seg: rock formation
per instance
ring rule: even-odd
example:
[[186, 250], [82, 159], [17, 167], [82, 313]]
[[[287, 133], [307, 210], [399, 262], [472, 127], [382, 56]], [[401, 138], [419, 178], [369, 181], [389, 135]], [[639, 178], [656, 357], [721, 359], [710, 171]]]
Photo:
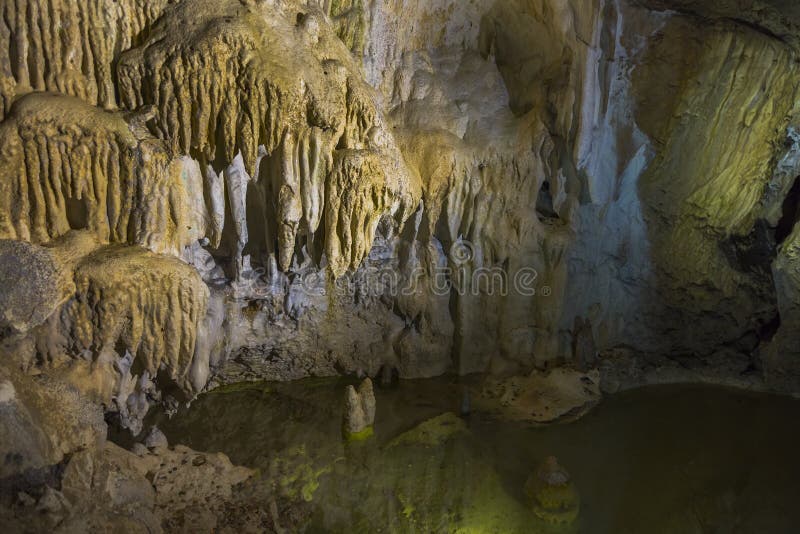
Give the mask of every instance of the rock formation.
[[0, 29], [0, 119], [8, 111], [15, 97], [32, 91], [52, 91], [75, 96], [93, 105], [115, 109], [117, 91], [113, 73], [119, 52], [130, 48], [145, 34], [171, 0], [101, 0], [90, 3], [58, 2], [45, 2], [41, 0], [11, 0], [0, 6], [2, 23]]
[[[325, 252], [334, 275], [357, 268], [370, 249], [379, 217], [397, 213], [402, 222], [419, 200], [406, 175], [401, 156], [354, 61], [321, 12], [310, 5], [299, 12], [277, 2], [255, 2], [191, 0], [179, 9], [168, 10], [142, 45], [121, 55], [118, 70], [122, 106], [133, 110], [150, 104], [157, 109], [153, 127], [160, 137], [169, 140], [176, 151], [195, 156], [208, 171], [208, 181], [225, 180], [239, 244], [238, 256], [248, 244], [253, 253], [275, 254], [283, 271], [291, 267], [296, 247], [314, 254], [315, 234], [320, 234], [315, 246]], [[246, 210], [261, 214], [259, 233], [263, 242], [249, 236]], [[233, 168], [237, 156], [242, 157], [244, 184], [234, 185]], [[247, 186], [252, 179], [258, 192], [247, 196]], [[187, 40], [176, 28], [192, 28]], [[219, 245], [222, 235], [211, 236], [212, 244]]]
[[[674, 352], [710, 355], [733, 346], [787, 382], [794, 372], [763, 335], [778, 315], [791, 316], [791, 302], [780, 302], [772, 280], [783, 277], [773, 236], [798, 167], [791, 138], [794, 108], [794, 12], [776, 4], [757, 12], [736, 3], [595, 1], [588, 4], [502, 1], [490, 6], [441, 0], [385, 6], [368, 2], [237, 1], [121, 2], [88, 8], [27, 0], [4, 5], [3, 112], [0, 140], [4, 163], [0, 231], [5, 238], [46, 245], [76, 230], [87, 230], [103, 244], [137, 245], [191, 264], [210, 289], [186, 319], [204, 331], [200, 338], [189, 334], [181, 354], [206, 353], [185, 381], [183, 356], [166, 358], [181, 370], [172, 378], [190, 395], [212, 374], [221, 382], [243, 378], [290, 378], [362, 369], [373, 375], [385, 364], [407, 377], [501, 369], [517, 372], [575, 356], [575, 319], [588, 320], [598, 352], [622, 345], [650, 354]], [[61, 39], [51, 37], [57, 20], [66, 28]], [[730, 20], [732, 9], [739, 9], [746, 24]], [[109, 32], [89, 32], [103, 22]]]
[[560, 466], [556, 457], [550, 456], [538, 467], [536, 472], [527, 480], [525, 490], [532, 503], [534, 512], [538, 518], [552, 524], [569, 524], [574, 523], [578, 516], [580, 508], [580, 500], [568, 473], [564, 468]]
[[74, 229], [87, 229], [104, 241], [142, 245], [160, 253], [182, 255], [184, 248], [205, 235], [205, 222], [192, 195], [202, 183], [199, 176], [186, 159], [173, 157], [170, 151], [141, 128], [127, 122], [121, 113], [108, 112], [86, 104], [75, 98], [49, 93], [34, 93], [17, 99], [0, 127], [0, 152], [3, 158], [2, 197], [0, 237], [40, 243], [46, 243]]
[[485, 382], [476, 403], [482, 410], [493, 412], [507, 419], [544, 424], [562, 420], [578, 418], [586, 413], [601, 400], [601, 373], [596, 369], [585, 373], [567, 368], [558, 368], [548, 372], [534, 371], [529, 376], [489, 377]]
[[345, 408], [343, 426], [343, 431], [346, 439], [353, 441], [367, 438], [372, 435], [375, 416], [376, 404], [372, 383], [370, 379], [366, 378], [359, 386], [357, 390], [351, 385], [347, 386], [345, 394]]
[[[397, 371], [402, 379], [479, 371], [527, 378], [569, 360], [586, 370], [596, 364], [620, 386], [641, 380], [665, 358], [728, 371], [754, 388], [800, 392], [798, 235], [800, 144], [797, 102], [800, 12], [789, 0], [404, 0], [393, 2], [370, 0], [8, 0], [0, 6], [0, 273], [0, 346], [5, 379], [1, 398], [16, 399], [27, 384], [55, 380], [137, 433], [151, 404], [184, 402], [208, 387], [235, 381]], [[53, 465], [82, 444], [37, 432], [34, 414], [2, 402], [32, 455], [19, 464]], [[719, 373], [700, 371], [694, 377], [719, 381]]]

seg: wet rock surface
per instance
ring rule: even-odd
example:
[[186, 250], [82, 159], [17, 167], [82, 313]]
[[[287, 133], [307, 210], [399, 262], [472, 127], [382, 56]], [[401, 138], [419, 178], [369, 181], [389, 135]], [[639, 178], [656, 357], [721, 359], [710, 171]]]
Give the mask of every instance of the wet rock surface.
[[[474, 407], [468, 419], [455, 415], [464, 383], [451, 377], [429, 380], [403, 381], [393, 390], [376, 389], [377, 410], [374, 439], [352, 444], [340, 439], [343, 389], [358, 381], [310, 380], [294, 383], [249, 384], [201, 396], [190, 409], [171, 420], [157, 423], [173, 441], [185, 441], [197, 450], [224, 450], [234, 462], [273, 473], [270, 479], [279, 485], [279, 493], [301, 502], [308, 513], [296, 524], [281, 516], [283, 528], [336, 532], [346, 529], [370, 531], [375, 529], [498, 532], [569, 532], [648, 531], [662, 527], [687, 533], [707, 527], [779, 532], [797, 521], [792, 506], [798, 484], [793, 474], [795, 427], [780, 424], [797, 409], [795, 399], [716, 388], [676, 386], [647, 388], [607, 396], [591, 412], [570, 424], [536, 425], [501, 418]], [[558, 489], [543, 497], [548, 503], [540, 518], [525, 486], [530, 478]], [[559, 468], [545, 461], [556, 454]], [[276, 423], [283, 421], [283, 432], [273, 433]], [[579, 514], [574, 514], [577, 495], [580, 499]], [[766, 444], [771, 454], [760, 454]]]
[[[791, 244], [784, 244], [779, 255], [770, 244], [786, 196], [798, 172], [792, 139], [795, 10], [777, 1], [759, 8], [751, 2], [592, 2], [563, 9], [536, 9], [511, 0], [483, 7], [473, 3], [323, 4], [187, 0], [146, 5], [134, 1], [83, 8], [28, 0], [9, 4], [3, 38], [19, 53], [30, 50], [29, 62], [4, 56], [2, 145], [7, 174], [0, 236], [45, 244], [77, 229], [88, 229], [102, 241], [141, 246], [186, 260], [217, 293], [202, 326], [215, 341], [187, 339], [186, 353], [205, 353], [182, 388], [191, 396], [215, 373], [221, 383], [264, 378], [285, 379], [394, 366], [406, 378], [507, 367], [525, 371], [563, 358], [590, 367], [594, 353], [623, 345], [648, 353], [711, 353], [730, 346], [761, 361], [765, 375], [783, 383], [793, 380], [792, 343], [780, 332], [774, 344], [741, 341], [763, 330], [778, 313], [792, 321]], [[44, 31], [58, 19], [93, 28], [104, 15], [119, 23], [106, 35], [69, 33], [56, 42]], [[536, 286], [499, 293], [480, 286], [497, 275], [511, 286], [525, 269], [536, 271]], [[475, 289], [440, 294], [431, 288], [438, 268], [449, 269], [451, 284], [477, 280]], [[38, 323], [64, 299], [33, 313]], [[87, 46], [98, 52], [78, 66]], [[740, 132], [735, 136], [716, 135], [714, 129]]]
[[[495, 525], [506, 515], [512, 530], [537, 515], [504, 490], [493, 467], [474, 461], [481, 448], [463, 439], [476, 413], [527, 424], [562, 422], [584, 414], [606, 394], [653, 384], [697, 382], [800, 395], [800, 228], [798, 224], [800, 12], [791, 0], [470, 0], [335, 1], [273, 0], [7, 0], [0, 5], [0, 365], [0, 455], [4, 513], [19, 529], [189, 531], [195, 525], [281, 532], [309, 517], [308, 504], [326, 479], [344, 489], [353, 479], [342, 464], [309, 456], [331, 436], [323, 431], [260, 464], [270, 474], [260, 478], [220, 456], [193, 453], [145, 423], [153, 406], [175, 415], [203, 391], [268, 396], [262, 388], [238, 383], [340, 376], [374, 377], [378, 386], [343, 389], [331, 407], [318, 404], [319, 390], [280, 397], [304, 417], [316, 410], [353, 435], [375, 426], [377, 437], [351, 451], [388, 476], [358, 498], [386, 498], [402, 513], [387, 524], [423, 531], [445, 530], [459, 521]], [[402, 380], [447, 374], [481, 376], [442, 388], [458, 398], [408, 425], [377, 409], [374, 395], [403, 394]], [[424, 494], [446, 510], [466, 501], [472, 514], [462, 518], [418, 507], [412, 482], [394, 491], [394, 478], [426, 447], [434, 452], [421, 463]], [[457, 462], [475, 462], [487, 486], [462, 496], [438, 495], [437, 461], [453, 481], [468, 483]], [[399, 436], [403, 452], [388, 466], [362, 446]], [[139, 440], [130, 452], [105, 444], [105, 419]], [[326, 527], [373, 526], [370, 518], [333, 515], [312, 520]], [[706, 520], [728, 528], [724, 498]], [[270, 415], [279, 433], [305, 430]], [[216, 431], [238, 432], [221, 420]], [[440, 449], [455, 444], [455, 458]]]
[[548, 423], [580, 417], [586, 413], [599, 402], [602, 396], [600, 386], [600, 373], [597, 369], [586, 373], [566, 368], [560, 368], [547, 372], [535, 371], [527, 377], [513, 377], [505, 379], [489, 377], [484, 384], [475, 404], [483, 409], [493, 411], [505, 418], [536, 423]]

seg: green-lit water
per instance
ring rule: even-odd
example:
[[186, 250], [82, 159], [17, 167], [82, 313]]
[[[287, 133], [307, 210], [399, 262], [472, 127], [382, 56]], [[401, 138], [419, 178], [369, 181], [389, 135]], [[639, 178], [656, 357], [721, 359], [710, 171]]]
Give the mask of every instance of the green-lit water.
[[[391, 444], [397, 436], [442, 413], [457, 411], [461, 400], [460, 385], [449, 379], [404, 382], [395, 390], [376, 390], [378, 409], [374, 440], [347, 446], [340, 437], [344, 381], [311, 380], [288, 384], [259, 384], [203, 395], [187, 410], [171, 420], [158, 421], [171, 443], [182, 443], [199, 450], [226, 452], [235, 463], [247, 465], [284, 482], [283, 490], [298, 498], [308, 498], [313, 512], [304, 528], [309, 532], [447, 532], [728, 533], [800, 533], [800, 458], [799, 401], [709, 387], [678, 386], [641, 389], [606, 398], [593, 412], [575, 423], [534, 428], [472, 413], [464, 431], [419, 444], [412, 433], [402, 443]], [[556, 455], [571, 474], [583, 502], [577, 526], [557, 529], [539, 522], [529, 511], [523, 489], [527, 478], [547, 455]]]

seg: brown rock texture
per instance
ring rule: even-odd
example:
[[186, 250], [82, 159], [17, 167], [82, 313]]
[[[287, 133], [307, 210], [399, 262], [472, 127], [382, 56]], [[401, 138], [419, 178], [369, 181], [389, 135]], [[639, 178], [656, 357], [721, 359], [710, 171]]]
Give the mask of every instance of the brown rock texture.
[[56, 2], [41, 0], [8, 0], [0, 8], [0, 119], [8, 112], [15, 96], [32, 91], [54, 91], [75, 96], [91, 104], [109, 108], [116, 108], [116, 91], [113, 73], [118, 53], [129, 48], [145, 34], [170, 0], [101, 0], [89, 2]]
[[88, 229], [104, 241], [144, 245], [158, 252], [181, 254], [184, 247], [203, 234], [203, 220], [195, 210], [188, 191], [190, 170], [161, 143], [125, 122], [122, 114], [104, 111], [72, 97], [50, 93], [34, 93], [18, 99], [0, 126], [0, 151], [4, 164], [0, 181], [2, 196], [0, 203], [0, 237], [44, 244], [74, 229]]
[[798, 10], [790, 1], [579, 0], [324, 0], [101, 0], [90, 2], [7, 0], [0, 9], [0, 264], [7, 286], [0, 291], [2, 345], [18, 372], [62, 379], [137, 431], [150, 404], [186, 402], [209, 385], [245, 379], [288, 379], [344, 373], [374, 376], [383, 366], [406, 378], [479, 371], [528, 378], [576, 357], [580, 367], [608, 364], [613, 354], [631, 354], [630, 365], [672, 357], [717, 369], [739, 369], [763, 388], [798, 392], [800, 348], [793, 333], [800, 322], [797, 238], [800, 141], [797, 101]]

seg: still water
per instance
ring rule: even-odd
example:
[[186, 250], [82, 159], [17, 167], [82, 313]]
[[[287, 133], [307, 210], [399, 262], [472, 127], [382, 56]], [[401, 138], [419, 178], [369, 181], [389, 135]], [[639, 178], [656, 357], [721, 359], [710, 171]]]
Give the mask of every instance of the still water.
[[[431, 380], [403, 381], [395, 389], [376, 389], [377, 409], [374, 438], [364, 442], [346, 444], [340, 436], [345, 380], [313, 379], [298, 382], [237, 385], [205, 394], [171, 420], [160, 417], [157, 422], [172, 443], [183, 443], [197, 450], [226, 453], [234, 463], [250, 466], [278, 481], [279, 489], [290, 497], [307, 501], [312, 513], [299, 528], [307, 532], [417, 532], [502, 533], [527, 532], [644, 533], [800, 533], [800, 400], [701, 386], [650, 387], [607, 397], [589, 414], [573, 423], [534, 427], [474, 412], [466, 418], [457, 417], [465, 385], [450, 377]], [[545, 458], [553, 454], [570, 474], [581, 501], [578, 519], [568, 526], [546, 523], [534, 515], [524, 490], [526, 481]]]

